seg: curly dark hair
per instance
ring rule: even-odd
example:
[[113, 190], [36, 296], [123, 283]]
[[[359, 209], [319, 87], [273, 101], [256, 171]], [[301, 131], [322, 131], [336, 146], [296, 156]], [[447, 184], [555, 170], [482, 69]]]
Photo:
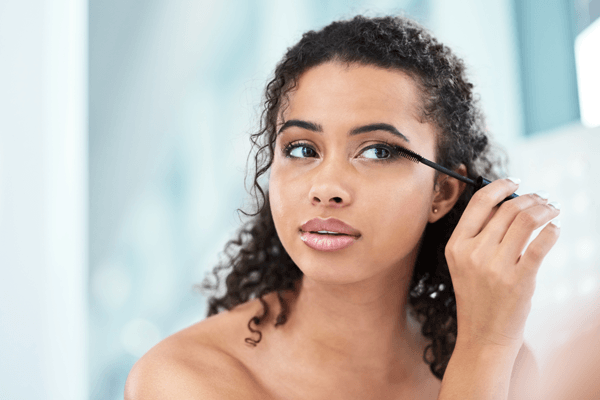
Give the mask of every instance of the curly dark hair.
[[[463, 164], [469, 177], [474, 179], [481, 175], [491, 179], [498, 178], [503, 162], [493, 151], [472, 84], [467, 80], [464, 63], [419, 24], [405, 17], [370, 18], [357, 16], [350, 20], [334, 22], [320, 30], [306, 32], [296, 45], [288, 49], [267, 86], [259, 131], [251, 135], [252, 147], [257, 149], [254, 159], [254, 178], [251, 192], [258, 204], [258, 210], [253, 213], [240, 212], [252, 218], [242, 226], [236, 238], [227, 243], [224, 250], [225, 260], [212, 270], [216, 282], [206, 279], [201, 287], [214, 292], [208, 303], [208, 316], [230, 309], [251, 299], [259, 298], [264, 312], [248, 320], [248, 328], [252, 334], [245, 341], [254, 346], [261, 340], [261, 332], [251, 326], [259, 326], [269, 314], [269, 308], [263, 296], [275, 291], [282, 306], [274, 326], [285, 324], [289, 311], [283, 292], [296, 289], [296, 284], [303, 275], [282, 246], [274, 226], [268, 196], [259, 183], [259, 178], [269, 170], [274, 156], [277, 122], [283, 111], [286, 95], [295, 87], [300, 76], [310, 68], [332, 61], [350, 64], [367, 65], [406, 72], [420, 88], [422, 103], [420, 119], [435, 124], [439, 131], [435, 161], [452, 170]], [[472, 187], [467, 187], [451, 210], [443, 218], [426, 226], [410, 285], [409, 303], [422, 325], [422, 335], [431, 340], [422, 357], [434, 375], [441, 380], [454, 348], [457, 332], [456, 307], [454, 291], [444, 252], [447, 243], [474, 191]], [[220, 275], [226, 274], [226, 293], [218, 294]]]

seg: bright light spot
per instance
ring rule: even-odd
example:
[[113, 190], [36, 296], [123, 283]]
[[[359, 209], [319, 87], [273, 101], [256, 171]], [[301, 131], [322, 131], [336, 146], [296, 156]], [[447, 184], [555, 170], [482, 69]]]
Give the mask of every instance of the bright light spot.
[[588, 261], [592, 259], [595, 254], [597, 245], [595, 241], [590, 237], [581, 238], [576, 246], [576, 254], [578, 259], [582, 261]]
[[121, 332], [120, 339], [122, 345], [125, 351], [139, 358], [160, 341], [161, 337], [159, 329], [152, 323], [144, 319], [135, 319], [128, 322], [123, 328]]
[[591, 276], [581, 281], [578, 287], [579, 294], [584, 295], [588, 295], [594, 292], [598, 285], [598, 280], [595, 276]]
[[168, 313], [171, 309], [173, 301], [182, 295], [178, 290], [192, 290], [184, 286], [178, 289], [176, 280], [178, 276], [177, 270], [172, 267], [176, 263], [163, 259], [154, 258], [147, 266], [147, 274], [144, 280], [144, 291], [137, 300], [146, 307], [160, 313]]
[[594, 127], [600, 125], [600, 92], [600, 56], [600, 17], [577, 36], [575, 42], [575, 52], [581, 120], [583, 124], [589, 127]]
[[566, 246], [559, 243], [551, 249], [544, 260], [542, 268], [544, 269], [555, 270], [557, 271], [563, 269], [566, 265], [568, 257], [567, 250]]
[[569, 170], [571, 174], [571, 176], [579, 178], [583, 176], [586, 172], [589, 166], [586, 159], [584, 154], [578, 154], [572, 158], [569, 166]]
[[578, 214], [582, 214], [587, 212], [590, 208], [592, 202], [588, 193], [581, 191], [574, 195], [572, 200], [573, 208], [574, 212]]
[[543, 286], [539, 285], [536, 289], [534, 295], [532, 299], [532, 309], [542, 309], [548, 306], [549, 300], [549, 291]]
[[125, 270], [125, 266], [118, 264], [105, 264], [99, 266], [93, 274], [91, 280], [91, 288], [93, 296], [106, 308], [110, 310], [116, 310], [123, 306], [129, 297], [131, 290], [131, 281]]
[[572, 296], [572, 291], [568, 286], [564, 285], [561, 285], [555, 288], [554, 295], [555, 299], [558, 303], [563, 302]]
[[561, 163], [562, 161], [555, 158], [547, 160], [544, 166], [543, 171], [537, 178], [536, 185], [539, 185], [536, 190], [543, 190], [547, 191], [551, 193], [555, 193], [560, 181], [562, 180], [565, 173], [564, 168]]

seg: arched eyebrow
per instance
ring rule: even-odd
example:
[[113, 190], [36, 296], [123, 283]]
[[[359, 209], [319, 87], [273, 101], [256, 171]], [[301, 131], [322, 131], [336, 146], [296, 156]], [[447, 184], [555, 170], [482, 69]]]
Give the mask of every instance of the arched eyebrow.
[[[408, 138], [391, 125], [386, 123], [376, 123], [353, 128], [349, 133], [350, 136], [381, 130], [389, 132], [407, 142], [410, 142]], [[289, 120], [284, 123], [276, 135], [280, 135], [283, 131], [291, 127], [297, 127], [315, 132], [322, 133], [323, 129], [321, 125], [316, 123], [300, 120]]]
[[410, 142], [408, 138], [400, 132], [393, 126], [389, 124], [385, 123], [374, 123], [376, 124], [371, 124], [355, 128], [350, 131], [349, 135], [356, 135], [369, 132], [383, 130], [391, 133], [407, 142]]
[[320, 124], [299, 120], [292, 119], [294, 120], [289, 120], [284, 123], [276, 135], [281, 134], [285, 130], [291, 127], [297, 127], [308, 130], [321, 133], [323, 132], [323, 128]]

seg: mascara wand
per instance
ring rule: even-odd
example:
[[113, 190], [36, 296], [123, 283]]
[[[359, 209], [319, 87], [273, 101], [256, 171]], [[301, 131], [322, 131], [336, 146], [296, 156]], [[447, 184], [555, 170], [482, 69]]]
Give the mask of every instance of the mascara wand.
[[[434, 169], [457, 179], [470, 185], [474, 186], [476, 191], [492, 182], [481, 176], [480, 176], [474, 180], [459, 174], [445, 167], [426, 159], [412, 151], [399, 146], [394, 146], [398, 153], [398, 154], [414, 162], [425, 164]], [[508, 200], [518, 197], [518, 196], [515, 192], [500, 202], [499, 205]]]

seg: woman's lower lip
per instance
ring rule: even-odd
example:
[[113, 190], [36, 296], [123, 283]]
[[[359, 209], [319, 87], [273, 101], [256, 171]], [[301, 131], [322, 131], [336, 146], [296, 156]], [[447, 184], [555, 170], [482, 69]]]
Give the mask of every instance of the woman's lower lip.
[[337, 235], [319, 234], [308, 232], [301, 232], [301, 240], [308, 246], [313, 249], [323, 251], [332, 251], [344, 249], [353, 244], [357, 239], [356, 237], [345, 235]]

